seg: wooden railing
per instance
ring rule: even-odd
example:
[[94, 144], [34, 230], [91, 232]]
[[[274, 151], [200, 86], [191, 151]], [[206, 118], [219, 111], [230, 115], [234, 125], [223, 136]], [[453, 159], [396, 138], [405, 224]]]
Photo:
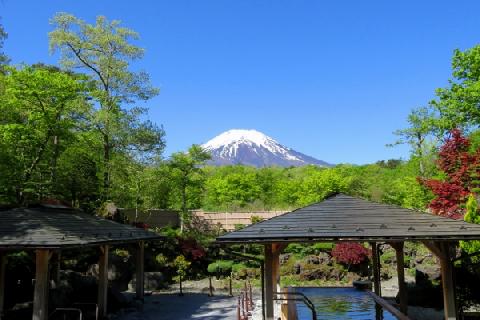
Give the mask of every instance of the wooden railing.
[[253, 310], [254, 306], [253, 302], [252, 289], [251, 283], [247, 282], [246, 281], [243, 289], [242, 289], [238, 298], [237, 313], [237, 320], [248, 320]]

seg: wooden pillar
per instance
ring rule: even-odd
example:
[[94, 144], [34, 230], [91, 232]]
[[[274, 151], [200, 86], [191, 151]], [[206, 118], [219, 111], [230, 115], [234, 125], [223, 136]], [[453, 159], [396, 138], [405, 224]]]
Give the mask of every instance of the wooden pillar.
[[381, 297], [381, 290], [380, 269], [380, 261], [379, 257], [378, 246], [376, 242], [375, 242], [370, 243], [370, 244], [372, 248], [372, 259], [374, 290], [375, 294], [380, 297]]
[[424, 242], [425, 246], [433, 253], [439, 258], [441, 266], [441, 273], [443, 294], [444, 308], [444, 314], [445, 320], [453, 320], [457, 319], [457, 313], [455, 297], [455, 286], [453, 278], [453, 268], [451, 260], [451, 249], [455, 247], [447, 242]]
[[264, 260], [265, 268], [265, 314], [266, 320], [274, 320], [274, 293], [273, 295], [275, 285], [273, 279], [273, 251], [272, 244], [265, 244], [264, 249], [265, 262]]
[[142, 301], [143, 303], [144, 295], [144, 241], [140, 241], [138, 244], [136, 255], [136, 297], [137, 299]]
[[101, 245], [100, 248], [99, 265], [98, 288], [98, 303], [97, 301], [98, 306], [99, 318], [101, 319], [107, 315], [107, 305], [108, 283], [108, 265], [109, 245]]
[[32, 320], [46, 320], [48, 316], [48, 293], [49, 275], [48, 269], [50, 253], [48, 249], [37, 249], [36, 252], [36, 268], [35, 285], [34, 292], [33, 311]]
[[272, 255], [273, 253], [272, 262], [272, 274], [274, 287], [274, 291], [277, 292], [281, 292], [280, 279], [281, 278], [280, 271], [280, 255], [282, 248], [279, 244], [273, 244], [272, 247]]
[[453, 278], [453, 268], [451, 260], [450, 247], [449, 243], [442, 243], [440, 246], [443, 252], [443, 257], [440, 258], [443, 295], [445, 315], [445, 319], [451, 320], [453, 319], [457, 319], [457, 313], [455, 299], [455, 286]]
[[404, 267], [404, 242], [395, 242], [390, 244], [394, 248], [396, 252], [397, 269], [398, 285], [399, 289], [400, 309], [401, 312], [406, 315], [408, 314], [408, 297], [407, 290], [405, 282]]
[[6, 252], [0, 252], [0, 320], [4, 319], [4, 307], [5, 287], [5, 274], [7, 262], [7, 256]]

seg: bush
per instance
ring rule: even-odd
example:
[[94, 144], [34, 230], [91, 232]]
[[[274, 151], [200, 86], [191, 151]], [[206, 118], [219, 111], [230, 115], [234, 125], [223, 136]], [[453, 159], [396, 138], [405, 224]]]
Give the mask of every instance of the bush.
[[331, 253], [337, 262], [346, 264], [350, 265], [354, 265], [359, 264], [367, 259], [371, 254], [370, 250], [366, 248], [361, 244], [356, 242], [346, 242], [344, 243], [340, 243], [336, 244]]
[[208, 272], [212, 274], [216, 274], [218, 273], [222, 275], [230, 274], [232, 272], [232, 268], [234, 264], [234, 261], [228, 260], [217, 260], [217, 261], [208, 265], [207, 270]]

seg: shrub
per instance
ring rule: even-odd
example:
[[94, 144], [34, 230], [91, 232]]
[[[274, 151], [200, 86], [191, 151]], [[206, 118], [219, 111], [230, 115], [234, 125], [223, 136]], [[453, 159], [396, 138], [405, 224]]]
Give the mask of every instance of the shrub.
[[232, 272], [232, 266], [234, 265], [234, 261], [228, 260], [217, 260], [216, 262], [209, 264], [207, 268], [208, 272], [212, 274], [216, 274], [218, 273], [222, 275], [230, 274], [228, 273]]
[[359, 264], [367, 259], [371, 254], [370, 250], [366, 248], [361, 244], [356, 242], [346, 242], [344, 243], [340, 243], [336, 244], [331, 253], [337, 262], [346, 264], [350, 265], [354, 265]]

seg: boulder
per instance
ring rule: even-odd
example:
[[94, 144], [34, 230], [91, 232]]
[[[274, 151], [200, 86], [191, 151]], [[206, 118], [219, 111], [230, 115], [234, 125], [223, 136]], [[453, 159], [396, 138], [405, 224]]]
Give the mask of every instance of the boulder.
[[281, 254], [279, 258], [280, 262], [281, 266], [282, 265], [286, 264], [292, 255], [291, 253], [284, 253], [286, 254]]
[[[154, 291], [168, 288], [168, 284], [166, 283], [164, 275], [160, 272], [145, 272], [144, 275], [144, 286], [145, 290], [150, 290]], [[130, 291], [135, 291], [136, 285], [136, 277], [133, 277], [133, 278], [128, 285], [129, 292]]]

